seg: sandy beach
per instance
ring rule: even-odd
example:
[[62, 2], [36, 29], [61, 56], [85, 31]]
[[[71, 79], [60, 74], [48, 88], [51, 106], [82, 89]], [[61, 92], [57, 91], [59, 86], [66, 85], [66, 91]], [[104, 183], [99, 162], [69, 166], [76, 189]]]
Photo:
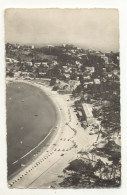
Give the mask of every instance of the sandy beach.
[[29, 160], [35, 158], [35, 154], [39, 154], [46, 144], [49, 139], [53, 136], [56, 125], [58, 120], [56, 107], [49, 97], [39, 88], [25, 83], [20, 82], [14, 82], [7, 85], [7, 133], [8, 163], [8, 178], [9, 178], [23, 167], [20, 165], [26, 165]]
[[45, 149], [34, 161], [30, 162], [28, 166], [27, 166], [9, 181], [9, 187], [14, 188], [49, 188], [52, 186], [56, 186], [57, 189], [57, 183], [58, 179], [61, 179], [57, 177], [63, 174], [63, 170], [69, 163], [69, 162], [78, 157], [78, 152], [82, 150], [89, 151], [90, 148], [97, 139], [97, 134], [89, 135], [90, 130], [88, 127], [84, 130], [81, 126], [74, 111], [73, 102], [68, 95], [61, 95], [56, 92], [51, 90], [51, 88], [40, 84], [36, 84], [31, 81], [30, 82], [26, 81], [21, 81], [35, 86], [41, 89], [51, 98], [55, 105], [58, 111], [59, 116], [59, 120], [56, 128], [56, 132], [52, 138], [47, 145]]

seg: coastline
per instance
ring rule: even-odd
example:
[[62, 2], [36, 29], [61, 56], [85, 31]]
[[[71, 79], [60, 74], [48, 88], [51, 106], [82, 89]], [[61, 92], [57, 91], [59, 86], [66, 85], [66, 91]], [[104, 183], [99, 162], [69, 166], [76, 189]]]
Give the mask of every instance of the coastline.
[[[76, 115], [74, 112], [73, 103], [72, 99], [68, 102], [69, 95], [61, 95], [56, 92], [52, 91], [51, 91], [50, 87], [48, 87], [38, 84], [34, 84], [34, 86], [38, 86], [46, 92], [51, 97], [58, 109], [60, 114], [60, 122], [58, 126], [58, 129], [56, 133], [50, 142], [47, 146], [46, 150], [45, 150], [35, 159], [31, 162], [28, 163], [30, 164], [26, 167], [15, 176], [9, 180], [9, 187], [14, 188], [50, 188], [49, 183], [51, 186], [51, 184], [55, 179], [56, 181], [59, 174], [63, 174], [63, 169], [68, 165], [71, 160], [77, 158], [78, 154], [78, 151], [81, 151], [83, 149], [88, 150], [96, 140], [97, 139], [97, 135], [93, 135], [92, 138], [88, 135], [90, 131], [88, 127], [85, 131], [78, 122], [78, 120]], [[31, 84], [31, 82], [27, 83]], [[68, 125], [65, 124], [68, 123]], [[45, 179], [46, 176], [46, 181]]]
[[[27, 153], [25, 154], [19, 159], [15, 162], [12, 163], [17, 166], [16, 164], [18, 161], [22, 161], [22, 164], [24, 164], [24, 167], [22, 167], [22, 166], [17, 169], [19, 170], [17, 170], [8, 177], [9, 180], [16, 176], [19, 173], [24, 170], [24, 168], [29, 166], [31, 163], [31, 162], [35, 161], [38, 157], [39, 156], [46, 150], [47, 150], [48, 147], [56, 135], [58, 130], [59, 129], [55, 127], [59, 125], [61, 118], [60, 120], [60, 115], [57, 104], [55, 104], [55, 103], [51, 97], [47, 95], [49, 95], [45, 89], [40, 88], [41, 87], [37, 85], [37, 84], [24, 81], [20, 80], [16, 81], [18, 80], [14, 80], [11, 82], [14, 82], [19, 83], [17, 82], [28, 84], [26, 85], [31, 85], [38, 88], [44, 92], [48, 97], [52, 103], [55, 109], [56, 115], [56, 121], [55, 123], [46, 136], [33, 148]], [[24, 161], [21, 160], [23, 159]]]

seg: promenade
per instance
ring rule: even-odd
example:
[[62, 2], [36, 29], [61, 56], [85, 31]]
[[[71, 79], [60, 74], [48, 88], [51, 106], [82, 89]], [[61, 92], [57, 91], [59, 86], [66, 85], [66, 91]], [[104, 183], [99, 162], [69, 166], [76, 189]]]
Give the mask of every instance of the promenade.
[[9, 181], [9, 187], [14, 188], [49, 188], [53, 186], [57, 188], [57, 184], [61, 181], [64, 175], [63, 170], [69, 163], [69, 162], [78, 157], [78, 151], [84, 150], [87, 151], [93, 144], [97, 138], [97, 134], [89, 136], [90, 129], [88, 128], [84, 130], [81, 126], [74, 111], [73, 105], [74, 101], [69, 99], [69, 95], [61, 95], [56, 92], [52, 91], [50, 87], [43, 86], [39, 84], [33, 84], [36, 86], [41, 88], [47, 94], [51, 97], [56, 106], [58, 110], [60, 119], [58, 124], [56, 128], [57, 128], [56, 134], [50, 142], [46, 148], [46, 149], [35, 161], [31, 162], [29, 166], [25, 167], [24, 170], [14, 177]]

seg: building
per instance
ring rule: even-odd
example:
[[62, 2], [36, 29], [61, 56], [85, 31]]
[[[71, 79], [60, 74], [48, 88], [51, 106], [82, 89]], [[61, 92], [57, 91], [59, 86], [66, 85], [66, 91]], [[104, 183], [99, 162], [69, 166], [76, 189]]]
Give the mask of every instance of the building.
[[17, 71], [19, 72], [15, 72], [14, 75], [15, 78], [19, 78], [21, 74], [21, 71]]
[[34, 45], [33, 46], [32, 44], [31, 49], [34, 49]]
[[25, 61], [26, 65], [31, 66], [34, 64], [31, 62], [26, 62]]
[[70, 79], [70, 74], [65, 74], [64, 72], [63, 76], [65, 81], [69, 81]]
[[96, 79], [98, 78], [94, 79], [94, 84], [99, 85], [101, 84], [100, 79]]
[[91, 77], [89, 75], [87, 76], [83, 76], [83, 80], [85, 81], [89, 81], [87, 82], [91, 81]]
[[86, 71], [91, 73], [91, 74], [95, 72], [95, 68], [93, 67], [85, 67]]
[[86, 120], [88, 125], [90, 125], [94, 123], [94, 119], [92, 111], [92, 108], [90, 104], [83, 103], [82, 106], [82, 108], [83, 114]]
[[39, 63], [34, 63], [34, 67], [39, 67], [41, 64], [41, 62], [37, 62]]
[[105, 61], [105, 64], [109, 64], [109, 61], [107, 56], [105, 56], [101, 58]]

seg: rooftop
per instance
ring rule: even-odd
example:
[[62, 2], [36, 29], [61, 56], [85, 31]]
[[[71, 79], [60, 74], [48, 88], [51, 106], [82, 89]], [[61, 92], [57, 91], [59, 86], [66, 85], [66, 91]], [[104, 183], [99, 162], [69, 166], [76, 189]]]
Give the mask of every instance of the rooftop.
[[93, 118], [92, 109], [91, 105], [89, 104], [83, 103], [82, 106], [87, 118]]

